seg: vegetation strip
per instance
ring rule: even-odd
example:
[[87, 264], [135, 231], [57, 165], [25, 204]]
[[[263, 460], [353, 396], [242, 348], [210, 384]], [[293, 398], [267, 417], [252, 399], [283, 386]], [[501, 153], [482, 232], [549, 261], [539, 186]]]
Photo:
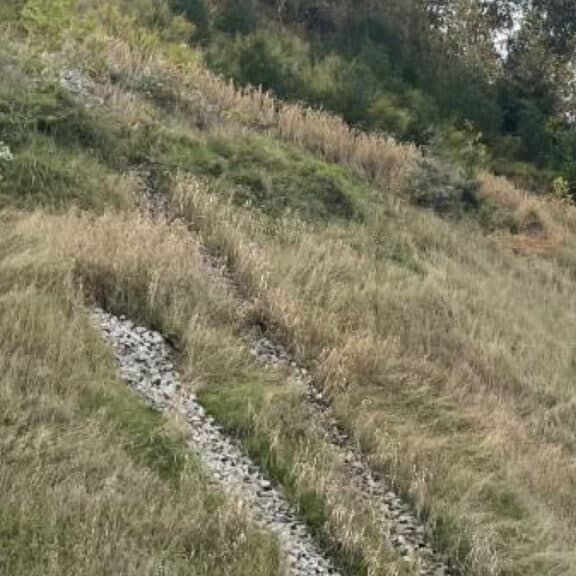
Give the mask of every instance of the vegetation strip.
[[[264, 365], [289, 367], [293, 378], [303, 385], [307, 392], [305, 397], [318, 422], [322, 425], [321, 434], [327, 442], [335, 447], [347, 473], [347, 479], [377, 511], [383, 532], [396, 552], [415, 567], [419, 576], [449, 576], [456, 573], [429, 543], [424, 525], [395, 491], [390, 480], [372, 472], [363, 459], [360, 448], [346, 433], [334, 416], [330, 405], [305, 368], [297, 366], [286, 349], [280, 344], [265, 337], [253, 341], [250, 352]], [[211, 254], [209, 247], [201, 245], [200, 250], [206, 271], [214, 281], [222, 282], [240, 306], [247, 304], [240, 285], [235, 282], [233, 273], [222, 259]], [[162, 219], [169, 219], [169, 200], [163, 190], [155, 190], [145, 184], [139, 188], [139, 204], [145, 214]], [[142, 183], [150, 179], [145, 177]]]
[[[369, 501], [372, 507], [377, 509], [383, 532], [396, 552], [417, 569], [418, 576], [449, 576], [456, 573], [428, 542], [424, 525], [394, 490], [390, 480], [372, 472], [363, 459], [360, 448], [347, 434], [334, 416], [330, 405], [306, 369], [297, 366], [286, 349], [280, 344], [265, 337], [253, 341], [250, 351], [263, 365], [277, 367], [289, 367], [292, 378], [296, 379], [307, 391], [305, 398], [321, 426], [323, 435], [326, 441], [336, 448], [346, 470], [349, 482]], [[246, 304], [242, 295], [240, 286], [235, 283], [233, 274], [222, 260], [212, 255], [206, 246], [201, 246], [201, 252], [206, 271], [212, 278], [225, 284], [234, 297], [239, 300], [239, 305]], [[168, 201], [163, 193], [144, 187], [140, 190], [140, 204], [143, 211], [159, 218], [166, 218], [168, 214]]]
[[237, 443], [230, 439], [204, 410], [194, 395], [183, 390], [170, 358], [170, 348], [160, 334], [135, 325], [124, 317], [119, 318], [97, 308], [93, 316], [95, 324], [114, 348], [121, 377], [136, 391], [150, 401], [155, 408], [162, 410], [174, 410], [184, 418], [191, 447], [214, 476], [228, 491], [239, 494], [248, 505], [255, 518], [277, 535], [290, 565], [290, 572], [296, 576], [330, 575], [339, 576], [337, 571], [318, 549], [303, 524], [299, 521], [286, 500], [271, 484], [249, 458], [244, 455]]

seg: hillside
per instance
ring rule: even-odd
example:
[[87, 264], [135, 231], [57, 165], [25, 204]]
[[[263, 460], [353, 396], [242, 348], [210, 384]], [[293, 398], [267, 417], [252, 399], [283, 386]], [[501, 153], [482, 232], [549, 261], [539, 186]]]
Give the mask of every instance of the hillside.
[[281, 97], [321, 107], [343, 116], [347, 122], [366, 130], [386, 133], [455, 159], [464, 144], [476, 146], [479, 162], [539, 192], [551, 189], [553, 181], [563, 182], [573, 195], [576, 191], [576, 102], [574, 57], [576, 53], [576, 9], [572, 3], [555, 0], [494, 0], [488, 1], [444, 0], [339, 0], [333, 3], [322, 0], [171, 0], [171, 4], [195, 23], [194, 41], [203, 43], [206, 65], [244, 85], [260, 85]]
[[144, 574], [277, 575], [576, 575], [576, 429], [575, 425], [576, 211], [567, 196], [532, 196], [477, 164], [477, 148], [466, 141], [449, 154], [424, 154], [415, 145], [351, 126], [338, 116], [248, 87], [240, 88], [206, 68], [208, 46], [190, 45], [194, 25], [162, 2], [139, 0], [9, 0], [0, 9], [0, 491], [0, 575]]

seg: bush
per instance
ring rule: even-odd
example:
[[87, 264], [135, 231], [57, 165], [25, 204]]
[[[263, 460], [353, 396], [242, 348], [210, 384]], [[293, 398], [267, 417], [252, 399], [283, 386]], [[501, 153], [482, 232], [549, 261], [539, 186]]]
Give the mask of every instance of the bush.
[[413, 175], [410, 199], [412, 203], [420, 207], [430, 209], [443, 217], [461, 218], [472, 215], [485, 231], [504, 230], [514, 233], [518, 233], [523, 225], [519, 221], [518, 210], [509, 206], [499, 198], [497, 193], [487, 194], [485, 188], [488, 184], [485, 178], [482, 182], [476, 179], [468, 180], [464, 179], [461, 173], [449, 168], [441, 163], [436, 159], [425, 158], [418, 163]]
[[418, 206], [431, 209], [442, 215], [461, 215], [464, 204], [463, 199], [472, 196], [465, 192], [465, 183], [460, 177], [436, 160], [430, 159], [421, 160], [415, 169], [411, 188], [411, 201]]
[[174, 12], [183, 14], [186, 18], [194, 24], [195, 30], [192, 39], [195, 40], [204, 41], [208, 39], [210, 35], [210, 23], [208, 11], [204, 0], [170, 0], [170, 4]]
[[282, 98], [297, 98], [304, 97], [306, 84], [302, 71], [309, 65], [309, 56], [305, 46], [300, 43], [297, 38], [289, 35], [274, 37], [263, 31], [245, 36], [239, 36], [233, 41], [222, 40], [214, 45], [207, 55], [210, 66], [223, 74], [231, 77], [241, 85], [261, 86]]
[[78, 5], [77, 0], [27, 0], [22, 12], [22, 21], [25, 28], [30, 34], [40, 36], [48, 46], [58, 49], [67, 35], [73, 30], [76, 38], [84, 38], [97, 25], [92, 18], [78, 18]]
[[215, 25], [221, 31], [231, 34], [248, 34], [252, 32], [256, 29], [257, 22], [256, 5], [254, 0], [226, 0], [216, 18]]
[[437, 158], [456, 167], [463, 179], [468, 183], [473, 181], [481, 170], [485, 169], [488, 162], [488, 151], [482, 140], [482, 134], [474, 129], [471, 124], [467, 123], [460, 130], [454, 126], [443, 127], [437, 130], [428, 148], [429, 152]]

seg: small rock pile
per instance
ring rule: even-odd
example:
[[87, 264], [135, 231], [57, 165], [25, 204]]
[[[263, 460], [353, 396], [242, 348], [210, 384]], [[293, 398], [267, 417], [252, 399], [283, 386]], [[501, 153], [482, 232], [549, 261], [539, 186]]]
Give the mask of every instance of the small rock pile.
[[85, 97], [89, 96], [92, 88], [92, 82], [88, 77], [78, 70], [70, 69], [65, 69], [60, 71], [59, 76], [60, 85], [65, 89], [74, 94]]
[[242, 451], [239, 444], [226, 435], [198, 402], [195, 395], [185, 391], [182, 387], [171, 359], [171, 348], [160, 334], [135, 325], [124, 317], [117, 317], [97, 308], [93, 316], [94, 323], [114, 349], [121, 377], [135, 390], [159, 410], [174, 410], [182, 415], [188, 426], [187, 431], [190, 441], [190, 446], [220, 485], [233, 494], [243, 499], [256, 520], [276, 534], [288, 561], [290, 573], [296, 576], [340, 576], [329, 560], [321, 553], [303, 523], [299, 520], [284, 496], [267, 480], [261, 471]]
[[74, 96], [81, 100], [86, 107], [90, 108], [104, 105], [104, 99], [94, 95], [93, 92], [95, 85], [91, 78], [79, 70], [73, 69], [64, 69], [59, 72], [58, 78], [60, 86]]

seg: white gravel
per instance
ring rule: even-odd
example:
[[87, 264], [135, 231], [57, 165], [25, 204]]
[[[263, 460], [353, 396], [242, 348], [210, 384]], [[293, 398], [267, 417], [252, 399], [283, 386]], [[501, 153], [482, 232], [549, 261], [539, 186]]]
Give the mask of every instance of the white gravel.
[[245, 501], [254, 518], [277, 536], [288, 563], [290, 573], [296, 576], [338, 576], [339, 574], [315, 544], [304, 523], [299, 520], [295, 512], [282, 494], [265, 476], [262, 472], [243, 452], [239, 444], [224, 433], [198, 402], [194, 394], [186, 392], [182, 387], [171, 359], [171, 349], [162, 336], [158, 333], [136, 325], [124, 317], [117, 317], [97, 308], [93, 314], [94, 323], [115, 350], [120, 376], [137, 392], [159, 410], [174, 410], [182, 415], [187, 424], [191, 447], [224, 490], [239, 496]]
[[455, 576], [459, 573], [451, 568], [438, 552], [434, 550], [427, 538], [425, 527], [412, 510], [394, 490], [390, 479], [374, 473], [364, 461], [360, 449], [339, 424], [333, 413], [330, 404], [320, 390], [316, 388], [314, 381], [306, 369], [297, 366], [285, 348], [265, 337], [253, 341], [251, 351], [253, 355], [261, 364], [274, 368], [288, 369], [292, 378], [305, 386], [307, 399], [326, 440], [336, 448], [347, 472], [349, 482], [357, 487], [372, 508], [377, 511], [382, 524], [383, 534], [390, 533], [390, 544], [405, 559], [416, 567], [416, 573], [420, 576]]

